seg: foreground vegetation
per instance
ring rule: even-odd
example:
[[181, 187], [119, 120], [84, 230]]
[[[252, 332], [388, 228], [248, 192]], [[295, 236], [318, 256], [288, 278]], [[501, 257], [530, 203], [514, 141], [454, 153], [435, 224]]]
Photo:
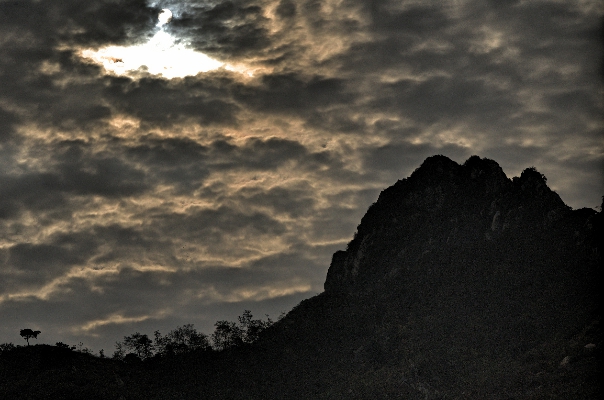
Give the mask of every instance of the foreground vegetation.
[[353, 298], [323, 293], [298, 305], [286, 317], [263, 329], [253, 341], [238, 340], [237, 345], [221, 348], [209, 337], [197, 332], [190, 324], [177, 328], [165, 335], [157, 335], [152, 345], [153, 350], [146, 354], [138, 339], [145, 335], [126, 336], [118, 347], [129, 352], [124, 356], [103, 357], [62, 345], [3, 346], [0, 356], [0, 398], [15, 399], [59, 398], [64, 399], [273, 398], [360, 398], [450, 399], [459, 398], [484, 399], [596, 399], [601, 393], [599, 381], [602, 370], [602, 342], [601, 321], [587, 314], [583, 328], [566, 330], [569, 334], [543, 332], [529, 342], [504, 346], [493, 335], [502, 334], [500, 325], [488, 328], [478, 337], [474, 324], [463, 327], [443, 319], [443, 325], [426, 335], [425, 325], [433, 322], [419, 318], [394, 315], [404, 299], [388, 295], [389, 307], [381, 301], [376, 306], [375, 293]]
[[[41, 344], [29, 346], [30, 328], [20, 331], [29, 344], [21, 346], [10, 343], [0, 344], [0, 398], [23, 399], [58, 398], [90, 399], [133, 398], [163, 398], [160, 393], [190, 391], [189, 382], [199, 382], [199, 378], [184, 383], [182, 377], [198, 372], [203, 372], [201, 379], [208, 379], [211, 365], [215, 367], [228, 357], [227, 353], [239, 352], [252, 345], [273, 322], [267, 315], [267, 320], [255, 319], [249, 310], [245, 310], [236, 322], [223, 320], [215, 322], [215, 331], [209, 336], [196, 330], [192, 324], [178, 327], [164, 335], [155, 330], [152, 340], [148, 335], [136, 332], [117, 342], [115, 351], [109, 359], [101, 349], [96, 355], [81, 343], [71, 346], [59, 341], [53, 346]], [[175, 377], [165, 371], [178, 371]], [[37, 334], [41, 331], [31, 331]]]
[[[262, 332], [273, 324], [273, 320], [268, 315], [266, 320], [254, 319], [250, 310], [245, 310], [242, 315], [238, 317], [238, 322], [220, 320], [215, 323], [215, 331], [209, 336], [196, 330], [193, 324], [188, 324], [176, 328], [165, 335], [155, 330], [152, 340], [148, 335], [137, 332], [124, 337], [123, 341], [117, 341], [115, 345], [116, 349], [112, 356], [113, 359], [123, 361], [142, 361], [152, 358], [165, 357], [194, 352], [223, 351], [255, 342], [260, 336]], [[61, 349], [75, 351], [93, 356], [93, 351], [84, 346], [82, 342], [72, 346], [58, 341], [54, 346]], [[29, 345], [29, 339], [35, 338], [42, 332], [29, 329], [23, 329], [19, 332]], [[7, 353], [21, 347], [12, 343], [2, 343], [0, 347], [0, 355]], [[98, 354], [98, 358], [106, 358], [102, 348]]]

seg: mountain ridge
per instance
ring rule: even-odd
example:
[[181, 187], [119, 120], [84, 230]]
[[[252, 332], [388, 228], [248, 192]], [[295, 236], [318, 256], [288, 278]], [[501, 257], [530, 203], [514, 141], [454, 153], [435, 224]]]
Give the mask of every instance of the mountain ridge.
[[[533, 168], [526, 168], [519, 177], [509, 179], [495, 161], [472, 156], [462, 166], [444, 156], [438, 155], [429, 158], [407, 178], [399, 181], [382, 192], [377, 200], [368, 210], [357, 229], [354, 239], [349, 243], [347, 249], [334, 253], [325, 284], [325, 291], [340, 290], [363, 278], [358, 276], [365, 250], [370, 241], [389, 239], [406, 242], [415, 240], [425, 226], [430, 229], [428, 240], [430, 244], [434, 241], [439, 245], [457, 246], [480, 240], [491, 240], [522, 225], [534, 230], [550, 227], [557, 221], [572, 213], [570, 207], [566, 206], [557, 194], [548, 188], [545, 177]], [[371, 260], [375, 264], [376, 258]]]
[[[288, 358], [299, 346], [291, 345], [307, 335], [314, 340], [301, 342], [316, 348], [306, 358], [315, 366], [330, 365], [350, 393], [334, 391], [341, 396], [365, 398], [375, 395], [406, 398], [596, 398], [601, 389], [595, 377], [601, 368], [600, 294], [601, 290], [602, 214], [590, 209], [571, 210], [547, 185], [547, 178], [532, 167], [524, 170], [520, 176], [509, 179], [495, 161], [472, 156], [462, 166], [441, 155], [430, 157], [408, 177], [384, 190], [362, 219], [346, 250], [334, 252], [325, 282], [325, 293], [304, 302], [275, 327], [286, 326], [280, 333], [288, 338], [279, 344], [289, 350], [281, 355], [292, 364], [300, 361]], [[570, 359], [584, 361], [561, 371], [558, 364]], [[596, 351], [587, 359], [581, 346], [592, 344]], [[312, 329], [304, 330], [302, 321], [315, 321]], [[369, 372], [373, 380], [363, 382], [362, 376]], [[313, 331], [324, 332], [326, 337], [313, 336]], [[298, 326], [294, 335], [286, 333]]]

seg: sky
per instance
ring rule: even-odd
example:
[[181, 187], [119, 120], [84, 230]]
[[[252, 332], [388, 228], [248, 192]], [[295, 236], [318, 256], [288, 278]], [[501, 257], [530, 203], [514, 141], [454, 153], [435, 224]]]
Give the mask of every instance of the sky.
[[321, 292], [332, 253], [346, 248], [367, 208], [376, 200], [381, 190], [410, 175], [429, 155], [442, 154], [462, 164], [471, 154], [496, 160], [510, 179], [532, 165], [547, 177], [549, 186], [572, 208], [599, 207], [604, 191], [602, 4], [597, 0], [453, 0], [447, 1], [391, 0], [160, 0], [0, 0], [0, 343], [26, 344], [17, 332], [25, 327], [42, 331], [35, 343], [83, 343], [86, 348], [111, 354], [115, 342], [136, 331], [150, 335], [190, 323], [208, 335], [217, 320], [235, 320], [245, 309], [274, 319], [303, 300]]

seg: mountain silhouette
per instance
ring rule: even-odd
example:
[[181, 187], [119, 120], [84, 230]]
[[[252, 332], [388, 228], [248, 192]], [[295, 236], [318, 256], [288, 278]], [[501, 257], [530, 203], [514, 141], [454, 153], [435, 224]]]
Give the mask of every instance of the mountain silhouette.
[[[545, 177], [533, 168], [526, 168], [519, 177], [508, 179], [496, 161], [472, 156], [462, 166], [442, 155], [430, 157], [410, 176], [387, 188], [367, 211], [346, 250], [334, 253], [325, 284], [325, 293], [304, 302], [275, 327], [286, 339], [281, 342], [285, 364], [313, 364], [305, 373], [327, 388], [311, 395], [334, 393], [336, 397], [453, 398], [594, 398], [600, 392], [597, 374], [601, 369], [600, 292], [601, 286], [602, 214], [590, 209], [572, 210], [547, 185]], [[298, 361], [302, 351], [309, 359]]]
[[[472, 155], [462, 166], [442, 155], [430, 157], [407, 178], [384, 190], [362, 219], [346, 250], [335, 252], [329, 267], [323, 293], [304, 301], [265, 331], [255, 343], [217, 353], [198, 353], [128, 365], [107, 359], [104, 376], [95, 362], [95, 375], [123, 383], [112, 392], [115, 398], [389, 398], [418, 399], [597, 399], [602, 395], [600, 383], [602, 349], [600, 294], [602, 279], [602, 213], [591, 209], [572, 210], [548, 187], [546, 178], [533, 168], [526, 168], [519, 177], [509, 179], [495, 161]], [[8, 370], [7, 357], [0, 357], [0, 375]]]

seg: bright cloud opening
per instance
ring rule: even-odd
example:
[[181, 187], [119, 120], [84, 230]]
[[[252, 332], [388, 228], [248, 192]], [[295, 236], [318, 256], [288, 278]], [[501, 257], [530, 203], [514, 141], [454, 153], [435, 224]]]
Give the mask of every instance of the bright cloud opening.
[[142, 45], [130, 46], [110, 46], [95, 50], [90, 49], [82, 51], [82, 56], [103, 65], [106, 70], [118, 75], [134, 75], [138, 72], [144, 71], [154, 75], [160, 75], [169, 79], [188, 76], [193, 76], [201, 72], [205, 72], [225, 66], [222, 62], [213, 59], [204, 54], [185, 47], [182, 43], [176, 43], [176, 39], [162, 28], [172, 19], [172, 14], [169, 9], [165, 9], [159, 14], [157, 26], [161, 28], [150, 41]]
[[164, 25], [170, 21], [172, 17], [172, 12], [168, 9], [163, 9], [158, 16], [158, 22], [157, 26], [162, 26]]

